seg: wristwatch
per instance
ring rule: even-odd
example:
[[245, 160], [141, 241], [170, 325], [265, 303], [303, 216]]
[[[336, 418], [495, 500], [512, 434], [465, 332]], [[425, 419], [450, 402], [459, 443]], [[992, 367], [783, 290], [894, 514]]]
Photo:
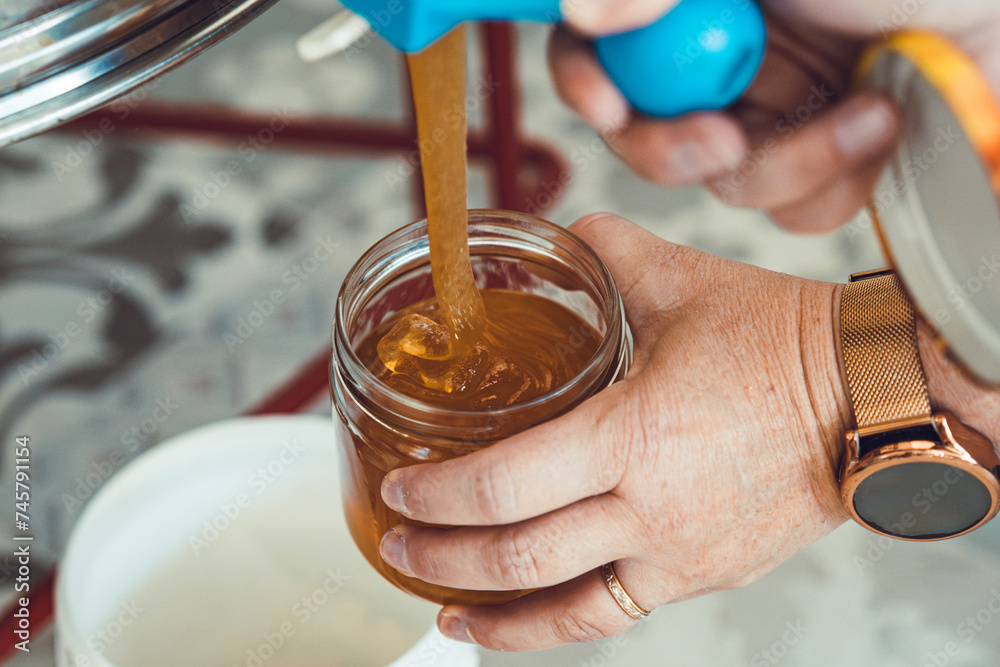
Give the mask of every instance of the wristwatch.
[[908, 540], [936, 540], [962, 535], [988, 522], [1000, 508], [1000, 463], [989, 438], [961, 423], [953, 414], [932, 409], [917, 345], [915, 309], [894, 273], [887, 269], [853, 275], [843, 292], [840, 308], [841, 356], [857, 427], [848, 433], [840, 473], [841, 499], [848, 512], [858, 523], [877, 533]]

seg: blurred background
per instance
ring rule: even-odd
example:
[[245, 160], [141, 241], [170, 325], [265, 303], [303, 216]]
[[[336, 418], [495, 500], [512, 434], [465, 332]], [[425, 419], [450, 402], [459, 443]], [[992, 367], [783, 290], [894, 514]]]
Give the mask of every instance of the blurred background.
[[[93, 493], [127, 462], [173, 434], [245, 412], [328, 345], [334, 304], [341, 279], [364, 250], [383, 235], [422, 215], [412, 200], [414, 164], [407, 154], [366, 156], [357, 151], [289, 150], [274, 139], [293, 120], [317, 116], [407, 122], [405, 80], [400, 55], [377, 37], [342, 55], [307, 65], [297, 57], [294, 40], [331, 14], [334, 6], [323, 0], [284, 0], [237, 34], [116, 103], [98, 130], [62, 129], [0, 150], [0, 429], [3, 439], [1, 498], [13, 498], [10, 452], [15, 435], [31, 436], [35, 568], [55, 564], [75, 521]], [[852, 524], [841, 528], [747, 589], [718, 594], [662, 609], [622, 638], [540, 654], [484, 656], [487, 665], [899, 665], [994, 665], [1000, 652], [1000, 623], [990, 624], [1000, 606], [1000, 537], [992, 526], [966, 538], [926, 545], [882, 542]], [[851, 272], [883, 266], [874, 234], [862, 218], [827, 236], [807, 237], [785, 234], [756, 212], [726, 208], [699, 188], [665, 190], [643, 182], [619, 163], [590, 128], [559, 104], [549, 82], [544, 58], [548, 27], [524, 24], [516, 32], [524, 136], [561, 154], [565, 168], [520, 206], [562, 225], [599, 209], [618, 213], [672, 241], [783, 272], [821, 280], [843, 281]], [[258, 113], [268, 120], [243, 138], [210, 141], [152, 138], [123, 127], [130, 113], [153, 99], [232, 107]], [[483, 70], [479, 32], [470, 30], [470, 124], [482, 123], [484, 90], [492, 87]], [[489, 173], [475, 162], [470, 179], [470, 207], [491, 207]], [[51, 631], [32, 640], [32, 654], [17, 655], [10, 665], [51, 665]], [[0, 573], [5, 604], [13, 596], [14, 558], [0, 545]], [[0, 544], [8, 546], [13, 528], [3, 521]], [[311, 411], [329, 415], [329, 401], [320, 400]]]

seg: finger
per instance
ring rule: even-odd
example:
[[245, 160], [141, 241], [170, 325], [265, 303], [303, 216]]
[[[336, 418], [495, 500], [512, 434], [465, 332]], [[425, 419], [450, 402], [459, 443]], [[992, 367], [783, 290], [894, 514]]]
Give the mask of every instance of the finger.
[[621, 505], [621, 500], [606, 494], [578, 502], [564, 508], [527, 521], [495, 528], [473, 527], [446, 529], [398, 525], [386, 533], [379, 547], [383, 560], [404, 574], [434, 584], [469, 590], [524, 590], [555, 585], [573, 578], [620, 556], [637, 537], [638, 527], [632, 526], [631, 515]]
[[590, 43], [558, 26], [552, 33], [549, 41], [548, 58], [549, 68], [556, 92], [564, 104], [581, 116], [593, 127], [603, 133], [618, 131], [628, 123], [631, 110], [623, 95], [608, 77], [597, 60]]
[[[765, 51], [764, 59], [751, 85], [742, 99], [771, 111], [766, 120], [767, 126], [773, 127], [776, 119], [774, 114], [779, 110], [786, 110], [792, 114], [814, 117], [826, 108], [831, 108], [841, 100], [850, 83], [842, 71], [850, 72], [852, 60], [838, 67], [829, 55], [814, 59], [811, 53], [802, 49], [799, 34], [791, 44], [781, 30], [771, 29], [768, 35], [768, 47]], [[809, 35], [815, 39], [820, 35]]]
[[609, 417], [624, 390], [623, 385], [612, 385], [576, 409], [487, 448], [444, 462], [415, 465], [391, 471], [383, 480], [382, 497], [388, 506], [407, 517], [428, 523], [451, 525], [497, 525], [511, 523], [538, 516], [584, 498], [600, 494], [616, 486], [624, 474], [627, 455], [617, 443], [622, 442], [619, 425]]
[[738, 168], [743, 162], [749, 150], [748, 139], [738, 123], [725, 114], [713, 112], [696, 112], [668, 121], [637, 117], [620, 131], [604, 136], [605, 140], [626, 164], [640, 176], [658, 185], [669, 186], [696, 184]]
[[653, 22], [668, 12], [680, 0], [566, 0], [560, 4], [564, 20], [582, 33], [595, 36], [616, 33], [637, 28]]
[[852, 218], [866, 204], [880, 177], [888, 157], [876, 161], [837, 179], [822, 192], [810, 195], [795, 203], [770, 213], [772, 220], [779, 226], [787, 230], [799, 233], [825, 233], [837, 228]]
[[725, 115], [716, 113], [694, 113], [671, 121], [655, 120], [643, 117], [634, 118], [626, 101], [601, 68], [589, 44], [564, 30], [557, 29], [551, 38], [549, 58], [553, 81], [561, 100], [593, 126], [628, 165], [641, 176], [660, 185], [693, 184], [738, 167], [746, 156], [748, 143], [743, 131], [735, 121]]
[[896, 108], [887, 100], [873, 93], [861, 93], [829, 113], [797, 128], [790, 122], [779, 121], [776, 127], [782, 138], [770, 137], [750, 153], [752, 157], [735, 172], [710, 182], [709, 186], [720, 199], [731, 205], [777, 210], [793, 204], [806, 194], [819, 191], [844, 173], [889, 155], [893, 149], [899, 132], [899, 120]]
[[[540, 590], [502, 605], [462, 606], [453, 605], [444, 607], [438, 617], [438, 625], [443, 634], [456, 639], [473, 642], [485, 647], [502, 651], [540, 650], [571, 643], [589, 642], [621, 634], [635, 625], [636, 621], [619, 607], [605, 585], [599, 570], [592, 570], [577, 578], [554, 587]], [[639, 606], [649, 604], [630, 590], [624, 580], [623, 585]]]
[[590, 245], [600, 256], [608, 267], [622, 297], [637, 349], [647, 343], [646, 336], [654, 336], [658, 333], [647, 326], [650, 322], [666, 317], [685, 301], [686, 294], [685, 285], [693, 285], [686, 275], [698, 264], [699, 251], [665, 241], [634, 223], [610, 213], [597, 213], [582, 217], [568, 228]]

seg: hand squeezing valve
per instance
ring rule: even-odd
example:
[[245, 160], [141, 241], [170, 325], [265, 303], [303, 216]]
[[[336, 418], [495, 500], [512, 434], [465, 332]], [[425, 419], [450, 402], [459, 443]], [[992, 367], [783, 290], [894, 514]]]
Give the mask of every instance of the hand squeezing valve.
[[[682, 0], [657, 21], [638, 29], [596, 38], [594, 47], [599, 60], [611, 79], [634, 108], [640, 112], [654, 117], [673, 117], [697, 110], [718, 110], [732, 104], [751, 83], [763, 57], [765, 41], [764, 19], [755, 0]], [[420, 51], [463, 21], [492, 20], [522, 20], [555, 23], [566, 18], [560, 0], [344, 0], [344, 4], [367, 21], [373, 29], [403, 52]]]

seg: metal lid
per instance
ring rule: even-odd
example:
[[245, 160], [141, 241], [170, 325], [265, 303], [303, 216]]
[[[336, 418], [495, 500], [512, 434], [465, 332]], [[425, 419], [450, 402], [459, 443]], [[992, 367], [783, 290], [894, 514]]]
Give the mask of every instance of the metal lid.
[[245, 25], [278, 0], [2, 0], [0, 7], [0, 146], [34, 135], [105, 104], [172, 67], [183, 62]]
[[973, 59], [939, 35], [912, 32], [898, 34], [867, 53], [859, 70], [864, 83], [890, 95], [903, 111], [903, 134], [897, 152], [878, 185], [874, 199], [875, 219], [885, 254], [928, 322], [936, 329], [940, 341], [960, 363], [985, 382], [1000, 383], [1000, 102]]

